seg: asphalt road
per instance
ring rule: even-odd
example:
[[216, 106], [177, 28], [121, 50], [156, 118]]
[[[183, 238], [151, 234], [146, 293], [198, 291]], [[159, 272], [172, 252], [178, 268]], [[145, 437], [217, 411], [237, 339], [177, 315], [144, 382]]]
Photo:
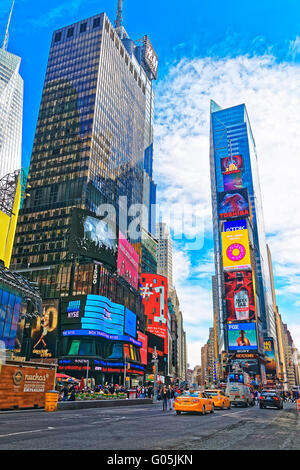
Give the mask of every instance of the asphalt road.
[[174, 411], [162, 411], [160, 404], [125, 407], [89, 409], [85, 410], [47, 412], [40, 410], [0, 412], [0, 450], [232, 450], [300, 450], [300, 411], [296, 411], [296, 404], [285, 403], [283, 410], [271, 409], [261, 409], [257, 407], [243, 408], [233, 408], [229, 410], [216, 410], [214, 414], [205, 415], [187, 414], [176, 415]]

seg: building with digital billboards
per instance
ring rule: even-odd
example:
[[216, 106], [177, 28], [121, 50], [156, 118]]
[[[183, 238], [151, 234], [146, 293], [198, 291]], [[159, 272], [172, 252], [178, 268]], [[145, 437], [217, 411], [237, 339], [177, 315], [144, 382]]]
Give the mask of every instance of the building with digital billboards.
[[[223, 109], [211, 101], [210, 163], [215, 264], [216, 274], [214, 278], [214, 310], [217, 315], [218, 352], [220, 360], [224, 351], [228, 361], [237, 362], [245, 369], [258, 381], [265, 379], [264, 337], [272, 338], [276, 349], [277, 345], [276, 324], [272, 301], [271, 283], [263, 218], [262, 205], [255, 144], [250, 125], [245, 104]], [[247, 355], [248, 361], [244, 360]]]
[[0, 178], [16, 170], [20, 170], [21, 166], [22, 123], [23, 117], [23, 80], [19, 73], [21, 58], [7, 51], [8, 43], [9, 29], [13, 6], [12, 6], [3, 41], [0, 51], [0, 97], [1, 101], [0, 112]]
[[[12, 260], [13, 268], [38, 284], [45, 303], [50, 299], [58, 299], [58, 325], [56, 347], [56, 358], [66, 361], [63, 345], [61, 301], [79, 296], [99, 295], [132, 311], [143, 333], [143, 306], [138, 289], [136, 269], [137, 260], [132, 250], [132, 244], [139, 241], [139, 230], [131, 232], [128, 227], [135, 217], [131, 209], [133, 205], [142, 205], [145, 199], [144, 173], [152, 161], [153, 127], [154, 112], [152, 82], [156, 78], [157, 66], [154, 51], [148, 38], [139, 42], [132, 41], [123, 28], [114, 28], [104, 12], [53, 32], [27, 183], [31, 186], [30, 197], [25, 198], [19, 216]], [[145, 217], [143, 212], [138, 219], [140, 228]], [[109, 208], [109, 217], [104, 221], [106, 208]], [[109, 376], [113, 367], [109, 364], [106, 368]], [[67, 368], [75, 364], [64, 363]], [[155, 199], [148, 197], [149, 204]]]

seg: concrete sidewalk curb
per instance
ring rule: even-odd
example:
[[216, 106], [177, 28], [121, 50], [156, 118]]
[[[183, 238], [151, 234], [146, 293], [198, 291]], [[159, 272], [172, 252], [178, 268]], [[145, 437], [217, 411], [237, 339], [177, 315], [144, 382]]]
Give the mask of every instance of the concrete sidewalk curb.
[[127, 406], [142, 405], [153, 404], [152, 399], [114, 399], [112, 400], [86, 400], [74, 401], [58, 402], [57, 409], [61, 411], [64, 410], [85, 409], [92, 408]]

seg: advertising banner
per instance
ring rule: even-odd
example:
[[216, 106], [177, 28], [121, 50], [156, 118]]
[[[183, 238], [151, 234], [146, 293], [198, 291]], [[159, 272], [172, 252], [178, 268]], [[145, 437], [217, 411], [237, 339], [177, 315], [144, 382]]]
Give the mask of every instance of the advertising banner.
[[246, 323], [228, 323], [227, 328], [228, 326], [228, 343], [229, 351], [233, 351], [237, 350], [241, 351], [252, 350], [257, 350], [256, 324], [255, 322], [248, 322], [250, 323], [244, 322]]
[[137, 320], [136, 316], [132, 311], [127, 308], [125, 308], [125, 318], [124, 329], [124, 333], [135, 338], [136, 338], [136, 334]]
[[249, 217], [250, 213], [248, 194], [248, 190], [243, 188], [231, 191], [218, 192], [218, 204], [219, 216], [221, 220]]
[[168, 280], [163, 276], [155, 274], [142, 273], [140, 277], [140, 290], [145, 308], [145, 314], [147, 317], [147, 331], [164, 339], [164, 353], [168, 354]]
[[247, 228], [247, 221], [244, 219], [240, 220], [226, 221], [224, 223], [224, 232], [240, 230], [246, 230]]
[[91, 212], [76, 208], [77, 209], [73, 209], [71, 226], [69, 234], [69, 248], [70, 252], [91, 258], [102, 262], [109, 265], [115, 270], [117, 267], [118, 239], [116, 227], [111, 223], [103, 218], [97, 217]]
[[221, 233], [222, 242], [222, 246], [223, 264], [224, 270], [234, 270], [251, 269], [250, 249], [249, 246], [248, 230], [235, 230], [237, 231], [225, 232]]
[[241, 172], [239, 171], [236, 171], [232, 172], [224, 173], [223, 176], [224, 191], [229, 191], [238, 189], [242, 188], [242, 181]]
[[227, 316], [227, 321], [235, 322], [242, 321], [251, 321], [255, 320], [255, 301], [253, 285], [252, 271], [237, 271], [235, 272], [225, 272], [224, 275], [225, 295]]
[[221, 159], [221, 169], [223, 173], [226, 172], [231, 172], [244, 169], [243, 168], [243, 160], [241, 155], [236, 155], [232, 156], [229, 156]]
[[142, 344], [142, 346], [140, 349], [141, 362], [143, 365], [147, 365], [147, 355], [148, 339], [147, 335], [143, 334], [142, 332], [138, 331], [138, 342], [139, 340]]
[[272, 378], [276, 377], [276, 364], [275, 351], [273, 338], [266, 338], [264, 341], [264, 350], [265, 358], [267, 362], [265, 365], [266, 372], [267, 378]]
[[138, 289], [138, 284], [139, 262], [139, 255], [127, 240], [120, 230], [119, 232], [118, 252], [117, 263], [117, 270], [118, 274], [126, 280], [130, 284], [136, 289]]
[[42, 316], [37, 318], [33, 323], [31, 333], [32, 349], [31, 358], [51, 358], [55, 357], [56, 340], [58, 319], [58, 312], [59, 300], [57, 299], [43, 300], [43, 311]]

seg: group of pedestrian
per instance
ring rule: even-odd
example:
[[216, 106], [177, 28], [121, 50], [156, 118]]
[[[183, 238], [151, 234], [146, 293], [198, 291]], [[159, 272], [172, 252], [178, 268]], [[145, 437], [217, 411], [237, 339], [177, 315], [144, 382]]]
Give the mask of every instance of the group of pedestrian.
[[163, 386], [161, 390], [158, 391], [158, 396], [157, 398], [161, 400], [163, 405], [162, 410], [165, 411], [169, 410], [169, 411], [173, 410], [174, 403], [174, 399], [179, 395], [179, 393], [175, 388], [175, 387], [170, 385], [167, 387], [168, 386]]

